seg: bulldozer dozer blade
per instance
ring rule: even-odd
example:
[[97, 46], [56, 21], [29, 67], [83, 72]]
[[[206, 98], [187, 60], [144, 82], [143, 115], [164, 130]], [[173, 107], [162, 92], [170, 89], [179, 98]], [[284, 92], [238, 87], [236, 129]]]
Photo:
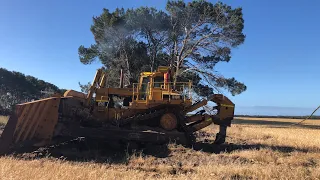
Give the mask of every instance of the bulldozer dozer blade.
[[60, 101], [60, 97], [53, 97], [26, 103], [16, 105], [15, 111], [10, 117], [3, 131], [0, 138], [0, 154], [5, 154], [9, 150], [11, 145], [17, 144], [26, 141], [34, 140], [36, 142], [49, 142], [51, 139], [56, 125], [58, 120], [58, 112]]

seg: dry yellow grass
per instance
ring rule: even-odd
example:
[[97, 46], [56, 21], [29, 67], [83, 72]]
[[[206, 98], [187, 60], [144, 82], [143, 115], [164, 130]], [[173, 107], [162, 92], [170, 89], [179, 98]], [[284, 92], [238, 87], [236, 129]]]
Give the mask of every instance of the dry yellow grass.
[[[263, 121], [264, 123], [261, 124], [263, 124], [274, 126], [278, 124], [284, 125], [287, 124], [295, 124], [300, 122], [305, 119], [299, 119], [281, 118], [261, 118], [243, 117], [236, 117], [235, 120], [243, 120], [241, 121], [249, 120], [253, 121], [254, 124], [260, 124], [262, 123], [258, 121]], [[320, 119], [310, 119], [303, 121], [302, 126], [311, 125], [320, 125]]]
[[203, 130], [200, 137], [201, 141], [195, 145], [193, 149], [186, 148], [178, 145], [169, 145], [170, 152], [168, 156], [163, 158], [139, 153], [135, 153], [123, 158], [125, 159], [119, 162], [111, 161], [103, 163], [91, 162], [80, 162], [56, 159], [52, 157], [29, 160], [25, 160], [10, 156], [0, 158], [0, 176], [4, 179], [155, 179], [153, 178], [162, 179], [320, 179], [320, 120], [312, 120], [312, 122], [306, 122], [298, 126], [290, 126], [292, 120], [282, 119], [273, 119], [271, 120], [254, 118], [236, 119], [233, 126], [228, 129], [228, 144], [219, 147], [211, 144], [218, 127], [209, 127]]
[[0, 116], [0, 125], [5, 125], [7, 123], [8, 119], [8, 117], [6, 116]]
[[[312, 148], [316, 149], [320, 148], [320, 120], [309, 120], [305, 121], [298, 125], [294, 125], [302, 120], [300, 119], [281, 119], [277, 118], [273, 119], [261, 118], [237, 118], [235, 122], [239, 130], [245, 129], [246, 134], [236, 135], [238, 136], [253, 137], [252, 141], [259, 143], [262, 143], [267, 145], [288, 146], [296, 148], [312, 149]], [[234, 133], [238, 133], [235, 130]]]

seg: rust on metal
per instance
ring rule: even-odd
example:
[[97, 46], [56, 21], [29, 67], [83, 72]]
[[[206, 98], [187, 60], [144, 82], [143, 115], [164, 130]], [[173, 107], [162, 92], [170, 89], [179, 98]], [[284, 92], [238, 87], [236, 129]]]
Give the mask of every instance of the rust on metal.
[[55, 126], [58, 120], [58, 110], [60, 101], [60, 97], [53, 97], [35, 101], [16, 105], [15, 113], [11, 115], [5, 128], [1, 136], [0, 149], [1, 152], [5, 153], [8, 149], [10, 145], [27, 140], [50, 140], [54, 131]]

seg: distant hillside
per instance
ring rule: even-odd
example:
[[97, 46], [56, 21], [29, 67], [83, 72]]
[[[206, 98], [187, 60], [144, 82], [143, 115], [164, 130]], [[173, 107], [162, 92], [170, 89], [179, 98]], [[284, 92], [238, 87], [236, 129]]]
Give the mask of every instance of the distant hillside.
[[[235, 114], [237, 115], [254, 116], [262, 116], [285, 117], [283, 116], [290, 117], [294, 116], [297, 117], [302, 117], [309, 116], [317, 107], [318, 106], [310, 107], [288, 107], [268, 106], [236, 106], [235, 110]], [[314, 113], [314, 116], [320, 116], [320, 108], [318, 111]]]
[[9, 112], [13, 104], [21, 103], [33, 100], [42, 98], [48, 96], [48, 95], [41, 93], [41, 90], [46, 91], [54, 92], [63, 93], [64, 89], [60, 89], [56, 86], [48, 82], [41, 80], [29, 75], [25, 75], [22, 73], [14, 71], [9, 71], [3, 68], [0, 68], [0, 114], [6, 114], [5, 112]]
[[258, 118], [274, 118], [289, 119], [303, 119], [307, 118], [310, 119], [318, 119], [316, 120], [320, 119], [320, 116], [313, 116], [309, 117], [309, 115], [307, 116], [282, 116], [278, 115], [280, 116], [276, 116], [260, 115], [235, 115], [235, 117], [243, 117]]

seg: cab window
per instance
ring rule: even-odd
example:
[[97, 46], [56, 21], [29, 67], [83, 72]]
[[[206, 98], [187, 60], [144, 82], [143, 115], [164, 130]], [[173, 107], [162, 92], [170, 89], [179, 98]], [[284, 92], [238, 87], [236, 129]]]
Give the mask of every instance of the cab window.
[[160, 88], [161, 86], [162, 84], [163, 86], [164, 81], [164, 77], [162, 76], [156, 76], [158, 77], [154, 77], [154, 87], [156, 88]]

